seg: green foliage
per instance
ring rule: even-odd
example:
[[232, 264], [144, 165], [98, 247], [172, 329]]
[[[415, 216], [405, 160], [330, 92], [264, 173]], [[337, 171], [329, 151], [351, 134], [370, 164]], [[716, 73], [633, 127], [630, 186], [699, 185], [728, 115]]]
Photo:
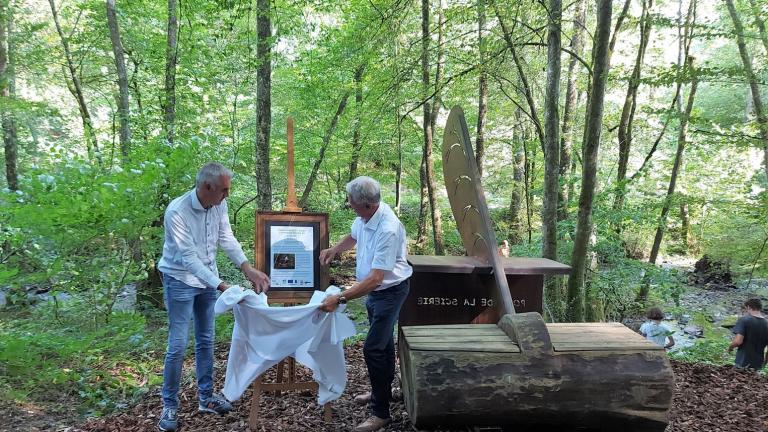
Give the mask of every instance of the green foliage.
[[159, 157], [108, 170], [93, 166], [64, 151], [58, 155], [66, 162], [56, 165], [41, 166], [31, 170], [21, 181], [20, 191], [0, 193], [0, 208], [5, 209], [2, 234], [5, 239], [8, 258], [0, 264], [0, 274], [14, 274], [11, 291], [21, 294], [12, 299], [25, 300], [24, 292], [27, 285], [36, 284], [49, 288], [54, 293], [63, 292], [80, 295], [92, 308], [88, 316], [99, 321], [108, 321], [117, 295], [125, 284], [145, 279], [149, 262], [159, 250], [159, 231], [156, 221], [161, 220], [162, 211], [158, 206], [179, 190], [178, 183], [171, 185], [171, 178], [183, 178], [175, 170], [185, 170], [188, 147], [167, 151], [165, 159]]
[[113, 313], [109, 326], [94, 326], [93, 321], [81, 318], [91, 312], [88, 306], [82, 303], [67, 304], [64, 310], [55, 311], [51, 304], [43, 305], [21, 315], [11, 315], [4, 313], [0, 322], [0, 394], [5, 400], [24, 401], [42, 397], [51, 398], [60, 393], [77, 399], [84, 413], [97, 415], [109, 412], [139, 398], [152, 386], [157, 385], [161, 379], [157, 372], [162, 366], [162, 353], [164, 349], [164, 332], [155, 331], [154, 325], [140, 315], [128, 313]]
[[707, 321], [703, 319], [705, 337], [697, 340], [693, 345], [669, 352], [670, 357], [677, 360], [716, 365], [724, 365], [733, 364], [734, 360], [734, 355], [727, 352], [730, 341], [726, 330], [721, 328], [712, 328], [711, 324]]

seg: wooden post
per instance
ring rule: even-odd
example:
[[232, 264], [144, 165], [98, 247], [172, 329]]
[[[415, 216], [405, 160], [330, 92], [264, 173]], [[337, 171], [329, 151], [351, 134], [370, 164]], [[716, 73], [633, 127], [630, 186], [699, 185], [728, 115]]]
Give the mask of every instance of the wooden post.
[[287, 190], [286, 204], [282, 212], [295, 213], [301, 213], [302, 209], [298, 206], [295, 191], [294, 159], [294, 143], [293, 120], [290, 116], [287, 121]]

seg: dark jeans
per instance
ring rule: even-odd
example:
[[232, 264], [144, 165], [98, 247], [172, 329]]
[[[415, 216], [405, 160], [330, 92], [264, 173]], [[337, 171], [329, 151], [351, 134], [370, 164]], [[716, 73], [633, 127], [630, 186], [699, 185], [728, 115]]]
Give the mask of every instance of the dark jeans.
[[366, 304], [370, 326], [363, 350], [372, 389], [371, 409], [375, 416], [386, 419], [390, 417], [389, 404], [391, 397], [391, 387], [395, 372], [395, 352], [393, 330], [398, 318], [399, 312], [409, 292], [409, 278], [399, 284], [380, 291], [374, 291], [368, 294]]

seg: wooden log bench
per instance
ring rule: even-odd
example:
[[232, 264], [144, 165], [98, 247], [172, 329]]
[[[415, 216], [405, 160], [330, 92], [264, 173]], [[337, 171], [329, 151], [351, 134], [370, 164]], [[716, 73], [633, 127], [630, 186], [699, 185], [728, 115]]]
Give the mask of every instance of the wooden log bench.
[[673, 376], [671, 366], [663, 349], [649, 342], [619, 323], [545, 324], [537, 312], [504, 316], [498, 324], [471, 324], [408, 326], [402, 327], [399, 342], [404, 397], [410, 418], [417, 429], [453, 425], [482, 426], [562, 426], [595, 428], [600, 430], [643, 431], [663, 431], [668, 423], [668, 410], [671, 404]]

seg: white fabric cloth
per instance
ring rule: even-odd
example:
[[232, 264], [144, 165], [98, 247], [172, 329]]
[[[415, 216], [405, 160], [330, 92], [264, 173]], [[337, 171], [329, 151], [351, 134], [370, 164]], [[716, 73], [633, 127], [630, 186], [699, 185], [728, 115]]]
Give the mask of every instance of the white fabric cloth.
[[412, 275], [412, 267], [407, 263], [406, 236], [405, 228], [389, 206], [385, 202], [380, 202], [377, 211], [366, 223], [359, 217], [354, 220], [351, 230], [351, 235], [356, 241], [357, 246], [356, 257], [356, 277], [358, 281], [365, 279], [373, 269], [384, 270], [384, 278], [377, 291], [397, 285]]
[[269, 307], [267, 296], [263, 293], [257, 294], [251, 290], [244, 290], [239, 286], [232, 286], [221, 295], [215, 305], [215, 314], [221, 314], [232, 308], [235, 318], [235, 322], [227, 365], [223, 395], [230, 401], [237, 400], [253, 381], [262, 373], [288, 356], [292, 356], [299, 362], [313, 371], [313, 378], [319, 385], [318, 404], [322, 405], [341, 396], [346, 386], [347, 377], [343, 346], [344, 339], [356, 335], [355, 325], [343, 312], [345, 308], [343, 304], [333, 313], [318, 311], [318, 306], [327, 295], [334, 295], [340, 292], [339, 287], [331, 286], [325, 292], [315, 291], [309, 304], [290, 307]]
[[666, 346], [668, 337], [673, 333], [667, 325], [652, 320], [648, 320], [641, 325], [640, 332], [645, 335], [648, 340], [662, 347]]
[[192, 190], [173, 200], [166, 209], [164, 220], [165, 231], [163, 253], [158, 265], [160, 271], [188, 285], [200, 288], [211, 287], [216, 288], [221, 283], [216, 262], [216, 254], [219, 246], [238, 268], [247, 260], [240, 244], [234, 237], [229, 220], [227, 201], [223, 200], [221, 204], [205, 209], [197, 198], [196, 189]]

